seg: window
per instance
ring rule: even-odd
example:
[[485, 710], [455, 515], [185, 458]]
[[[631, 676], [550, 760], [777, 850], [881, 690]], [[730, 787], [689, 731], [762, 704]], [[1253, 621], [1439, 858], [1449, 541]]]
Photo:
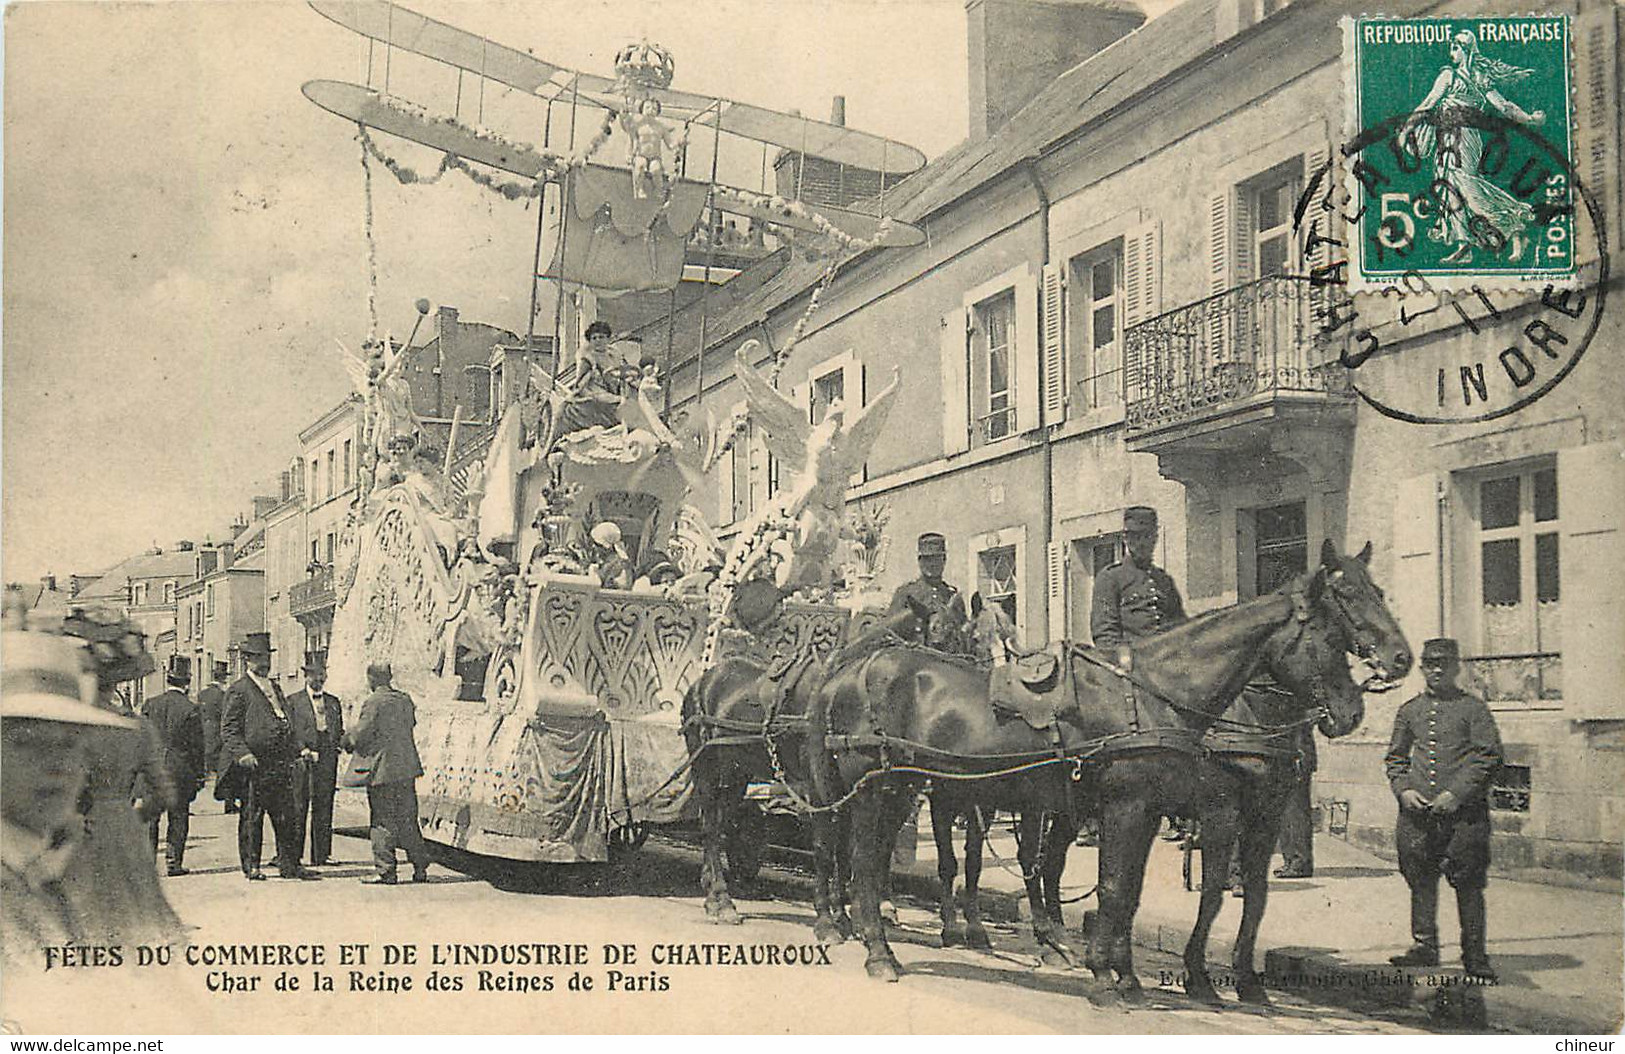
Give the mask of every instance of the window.
[[1115, 242], [1074, 258], [1069, 265], [1068, 288], [1069, 331], [1066, 338], [1070, 359], [1067, 372], [1071, 380], [1069, 396], [1073, 406], [1089, 410], [1120, 402], [1122, 397], [1121, 336], [1123, 322], [1122, 241]]
[[845, 374], [843, 370], [836, 370], [815, 379], [812, 384], [811, 421], [815, 426], [823, 421], [831, 405], [838, 401], [845, 403]]
[[320, 458], [312, 458], [310, 464], [309, 483], [308, 492], [311, 502], [315, 503], [319, 498], [320, 492]]
[[336, 534], [333, 532], [328, 532], [325, 537], [325, 544], [326, 564], [331, 567], [334, 563], [336, 543]]
[[1256, 265], [1251, 277], [1258, 278], [1284, 274], [1293, 269], [1295, 262], [1292, 258], [1295, 240], [1291, 231], [1300, 175], [1301, 162], [1296, 158], [1288, 165], [1279, 167], [1261, 177], [1244, 191], [1249, 197], [1251, 228], [1247, 233], [1251, 239], [1252, 259]]
[[1255, 596], [1267, 595], [1308, 569], [1308, 548], [1305, 502], [1298, 502], [1254, 510], [1254, 537]]
[[335, 470], [336, 452], [333, 448], [326, 451], [326, 489], [325, 496], [331, 498], [335, 491], [336, 474]]
[[168, 604], [174, 603], [175, 598], [175, 590], [176, 586], [175, 581], [166, 581], [163, 585], [163, 603]]
[[133, 583], [131, 594], [131, 600], [132, 606], [142, 606], [147, 603], [148, 591], [148, 584], [144, 582]]
[[1512, 812], [1528, 812], [1530, 808], [1531, 788], [1531, 770], [1530, 766], [1504, 764], [1497, 773], [1488, 795], [1490, 809], [1495, 811]]
[[353, 440], [345, 439], [343, 446], [343, 488], [348, 489], [352, 484], [353, 446]]
[[206, 617], [211, 620], [215, 615], [215, 590], [214, 583], [210, 583], [206, 585], [205, 596]]
[[1561, 699], [1561, 577], [1558, 476], [1556, 466], [1547, 464], [1480, 478], [1476, 484], [1478, 591], [1476, 652], [1464, 662], [1476, 686], [1493, 702]]
[[970, 362], [973, 422], [972, 443], [983, 444], [1010, 436], [1016, 432], [1016, 397], [1013, 368], [1016, 323], [1014, 290], [1010, 290], [978, 303], [973, 310], [975, 320], [970, 349]]
[[987, 604], [999, 604], [1015, 625], [1018, 620], [1017, 550], [1013, 544], [984, 550], [978, 556], [978, 590]]
[[310, 564], [315, 565], [320, 563], [319, 539], [313, 538], [310, 542]]

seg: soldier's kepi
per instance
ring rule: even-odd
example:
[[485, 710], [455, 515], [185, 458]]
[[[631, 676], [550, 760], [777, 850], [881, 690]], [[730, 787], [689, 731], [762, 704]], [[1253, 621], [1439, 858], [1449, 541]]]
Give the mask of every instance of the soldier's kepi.
[[1125, 510], [1123, 522], [1127, 556], [1100, 574], [1096, 580], [1091, 613], [1091, 638], [1097, 647], [1117, 649], [1126, 662], [1127, 646], [1158, 632], [1183, 622], [1186, 618], [1180, 594], [1171, 577], [1153, 563], [1158, 533], [1157, 512], [1148, 506], [1132, 506]]
[[915, 608], [928, 613], [926, 624], [921, 630], [921, 642], [931, 647], [950, 652], [964, 654], [970, 650], [966, 629], [968, 618], [962, 593], [943, 579], [947, 554], [945, 537], [940, 533], [929, 532], [919, 535], [917, 552], [920, 576], [895, 590], [889, 609], [891, 615]]

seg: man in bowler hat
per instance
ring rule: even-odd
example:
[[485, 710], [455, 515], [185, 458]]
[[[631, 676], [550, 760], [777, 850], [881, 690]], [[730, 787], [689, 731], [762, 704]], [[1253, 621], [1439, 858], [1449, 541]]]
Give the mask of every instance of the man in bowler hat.
[[301, 866], [296, 811], [296, 782], [304, 778], [304, 761], [316, 755], [301, 738], [301, 727], [294, 722], [280, 687], [270, 678], [271, 650], [268, 633], [250, 633], [241, 647], [246, 666], [245, 675], [227, 689], [222, 714], [223, 763], [227, 759], [247, 774], [238, 824], [239, 861], [246, 878], [254, 882], [266, 878], [260, 866], [265, 816], [270, 817], [276, 841], [278, 869], [281, 878], [312, 880], [319, 877]]
[[1441, 638], [1425, 641], [1419, 660], [1427, 689], [1400, 706], [1384, 765], [1399, 806], [1396, 835], [1400, 869], [1410, 889], [1413, 947], [1390, 961], [1399, 966], [1435, 966], [1440, 962], [1437, 920], [1438, 881], [1441, 873], [1456, 891], [1463, 965], [1468, 976], [1493, 981], [1496, 976], [1487, 956], [1487, 924], [1484, 894], [1490, 857], [1489, 787], [1504, 758], [1497, 725], [1484, 701], [1458, 688], [1459, 646], [1455, 639]]
[[167, 813], [167, 828], [165, 832], [167, 875], [178, 876], [188, 873], [183, 864], [189, 825], [189, 807], [204, 782], [204, 751], [202, 718], [198, 706], [184, 693], [191, 680], [190, 661], [186, 656], [176, 655], [171, 657], [166, 675], [169, 689], [144, 703], [143, 716], [156, 734], [161, 747], [159, 758], [173, 785], [173, 799], [159, 802], [152, 807], [148, 823], [150, 839], [154, 853], [157, 849], [161, 816]]
[[308, 767], [307, 778], [299, 781], [296, 807], [298, 846], [302, 852], [308, 830], [309, 862], [316, 866], [327, 865], [331, 853], [334, 800], [338, 773], [338, 757], [343, 737], [343, 715], [339, 699], [324, 691], [326, 666], [318, 659], [310, 659], [303, 666], [306, 688], [288, 698], [290, 713], [300, 726], [302, 741], [315, 750], [316, 758]]
[[414, 882], [427, 882], [428, 852], [420, 831], [415, 780], [424, 773], [414, 739], [415, 704], [409, 695], [392, 687], [392, 671], [389, 663], [371, 663], [366, 672], [370, 692], [345, 743], [354, 754], [346, 784], [366, 786], [370, 815], [370, 836], [376, 874], [363, 882], [385, 885], [396, 885], [397, 846], [404, 848], [412, 866]]
[[898, 587], [890, 603], [888, 615], [896, 615], [915, 607], [929, 613], [927, 624], [921, 629], [921, 642], [930, 647], [957, 654], [968, 654], [971, 649], [966, 630], [969, 621], [962, 593], [943, 579], [947, 555], [946, 542], [942, 533], [928, 532], [918, 536], [917, 547], [919, 577]]

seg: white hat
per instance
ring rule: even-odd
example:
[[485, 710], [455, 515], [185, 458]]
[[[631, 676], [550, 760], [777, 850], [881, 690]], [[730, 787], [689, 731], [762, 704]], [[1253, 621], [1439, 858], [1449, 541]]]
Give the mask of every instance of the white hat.
[[590, 533], [592, 540], [599, 545], [606, 548], [613, 547], [620, 544], [622, 540], [622, 532], [618, 525], [611, 521], [603, 521], [594, 526]]
[[76, 638], [36, 632], [8, 631], [0, 635], [0, 718], [26, 718], [89, 726], [135, 728], [134, 721], [85, 701], [83, 685], [94, 677], [81, 679], [88, 671], [83, 643]]

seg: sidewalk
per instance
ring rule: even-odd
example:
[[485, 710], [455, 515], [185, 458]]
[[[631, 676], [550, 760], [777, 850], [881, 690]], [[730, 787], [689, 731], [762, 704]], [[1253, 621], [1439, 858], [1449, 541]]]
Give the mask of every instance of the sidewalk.
[[[1354, 999], [1391, 1005], [1425, 1002], [1440, 989], [1427, 978], [1460, 978], [1453, 891], [1441, 882], [1440, 915], [1444, 965], [1432, 971], [1410, 971], [1419, 978], [1416, 987], [1393, 984], [1400, 971], [1386, 960], [1409, 946], [1408, 891], [1394, 865], [1330, 835], [1316, 835], [1316, 875], [1310, 879], [1271, 881], [1268, 906], [1258, 942], [1258, 966], [1276, 986], [1291, 986], [1303, 996], [1343, 1005]], [[1622, 1015], [1622, 934], [1625, 930], [1625, 905], [1617, 894], [1516, 882], [1492, 876], [1487, 892], [1491, 957], [1500, 977], [1499, 985], [1481, 988], [1491, 1026], [1521, 1032], [1618, 1033]], [[1135, 928], [1136, 945], [1181, 954], [1196, 915], [1199, 893], [1184, 890], [1180, 846], [1158, 839], [1153, 848]], [[991, 918], [1027, 917], [1021, 878], [987, 855], [982, 874], [985, 914]], [[917, 861], [897, 876], [911, 895], [936, 899], [936, 855], [926, 811], [922, 809]], [[1208, 945], [1215, 983], [1227, 977], [1241, 901], [1227, 894]], [[1097, 870], [1096, 849], [1074, 846], [1063, 882], [1063, 896], [1074, 896], [1093, 886]], [[1006, 824], [999, 824], [991, 846], [1007, 863], [1016, 860], [1015, 844]], [[1091, 897], [1065, 910], [1069, 929], [1075, 934], [1096, 901]], [[1200, 854], [1194, 855], [1193, 869], [1200, 876]]]

